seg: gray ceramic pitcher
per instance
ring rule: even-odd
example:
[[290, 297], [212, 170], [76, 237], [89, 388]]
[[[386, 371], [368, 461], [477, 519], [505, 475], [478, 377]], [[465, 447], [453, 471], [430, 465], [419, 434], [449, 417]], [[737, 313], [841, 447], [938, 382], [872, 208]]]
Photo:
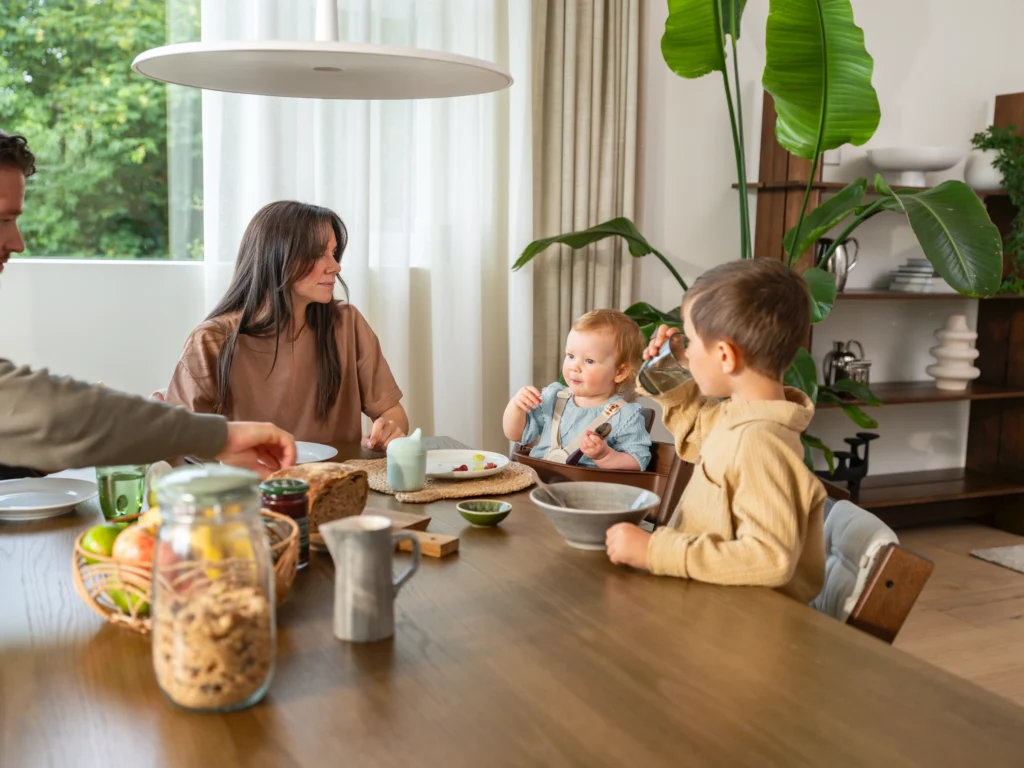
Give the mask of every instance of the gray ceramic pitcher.
[[[418, 569], [420, 561], [420, 545], [415, 536], [407, 532], [390, 533], [391, 521], [385, 517], [371, 514], [348, 517], [320, 525], [319, 530], [335, 564], [334, 634], [339, 639], [351, 642], [371, 642], [391, 637], [394, 633], [394, 601], [400, 588]], [[401, 540], [412, 541], [412, 562], [401, 575], [395, 578], [392, 571], [392, 556], [396, 543]]]

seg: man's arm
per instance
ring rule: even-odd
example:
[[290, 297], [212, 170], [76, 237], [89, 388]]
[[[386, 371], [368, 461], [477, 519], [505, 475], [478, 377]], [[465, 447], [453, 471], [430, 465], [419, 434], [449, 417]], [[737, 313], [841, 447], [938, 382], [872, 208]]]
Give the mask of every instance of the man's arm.
[[33, 371], [0, 359], [0, 463], [27, 466], [46, 471], [85, 466], [149, 463], [169, 457], [190, 454], [210, 460], [223, 450], [228, 434], [227, 421], [221, 416], [192, 414], [184, 409], [72, 380], [50, 376], [46, 371]]

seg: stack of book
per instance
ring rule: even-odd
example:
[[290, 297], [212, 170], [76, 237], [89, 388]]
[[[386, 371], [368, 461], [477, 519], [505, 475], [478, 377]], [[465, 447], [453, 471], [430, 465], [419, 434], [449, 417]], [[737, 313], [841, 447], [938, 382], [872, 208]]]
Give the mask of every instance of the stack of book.
[[894, 272], [889, 287], [889, 291], [908, 292], [941, 293], [951, 293], [955, 292], [935, 271], [929, 260], [925, 258], [910, 258]]

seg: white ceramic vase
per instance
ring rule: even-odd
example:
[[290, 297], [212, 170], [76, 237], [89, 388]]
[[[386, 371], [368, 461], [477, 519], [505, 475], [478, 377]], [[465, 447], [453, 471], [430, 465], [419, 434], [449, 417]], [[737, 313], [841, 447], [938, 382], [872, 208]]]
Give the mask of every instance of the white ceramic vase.
[[995, 190], [1002, 189], [1002, 175], [994, 166], [994, 162], [998, 156], [998, 150], [982, 150], [974, 149], [968, 154], [964, 168], [965, 182], [971, 187], [978, 190]]
[[946, 325], [934, 333], [941, 343], [937, 347], [930, 348], [930, 353], [937, 359], [937, 363], [927, 367], [926, 372], [936, 379], [936, 385], [939, 389], [959, 391], [965, 390], [969, 382], [980, 376], [980, 370], [971, 364], [980, 354], [973, 346], [978, 334], [968, 328], [966, 315], [949, 315]]

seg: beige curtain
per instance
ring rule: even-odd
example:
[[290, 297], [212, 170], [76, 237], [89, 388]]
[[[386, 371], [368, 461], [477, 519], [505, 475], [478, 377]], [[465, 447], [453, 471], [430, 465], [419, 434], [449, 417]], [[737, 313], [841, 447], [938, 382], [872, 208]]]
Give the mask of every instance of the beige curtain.
[[[619, 216], [634, 217], [635, 200], [639, 49], [641, 35], [640, 0], [533, 0], [534, 235], [538, 238], [580, 230]], [[553, 247], [534, 259], [534, 376], [538, 387], [558, 379], [566, 334], [575, 318], [595, 307], [628, 307], [633, 295], [632, 259], [621, 239], [614, 238], [575, 252], [564, 246]]]

